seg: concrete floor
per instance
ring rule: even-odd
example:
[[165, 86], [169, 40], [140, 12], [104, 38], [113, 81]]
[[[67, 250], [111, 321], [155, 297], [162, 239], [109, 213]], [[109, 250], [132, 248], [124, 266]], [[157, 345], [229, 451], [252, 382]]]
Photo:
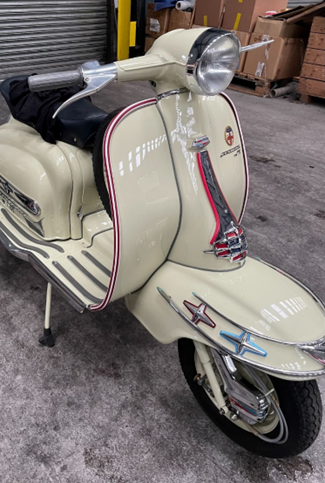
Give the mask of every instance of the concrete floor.
[[[265, 459], [250, 455], [225, 437], [202, 412], [187, 387], [179, 366], [176, 344], [164, 346], [156, 342], [126, 310], [122, 301], [113, 304], [101, 313], [79, 315], [54, 292], [52, 322], [57, 341], [54, 349], [40, 347], [37, 341], [42, 329], [46, 284], [28, 264], [12, 257], [0, 245], [0, 292], [1, 314], [0, 337], [0, 483], [52, 482], [57, 483], [187, 483], [263, 483], [320, 483], [324, 481], [325, 464], [324, 459], [325, 426], [314, 445], [301, 456], [285, 461]], [[282, 99], [263, 99], [230, 91], [230, 95], [237, 105], [246, 139], [251, 177], [250, 197], [244, 221], [248, 235], [250, 254], [257, 255], [281, 267], [307, 284], [322, 298], [325, 292], [324, 240], [325, 232], [324, 162], [325, 106], [305, 105]], [[119, 107], [152, 94], [146, 84], [113, 85], [95, 98], [95, 102], [107, 109]], [[2, 123], [8, 113], [1, 100], [0, 112]], [[319, 382], [324, 397], [325, 387], [324, 380]]]

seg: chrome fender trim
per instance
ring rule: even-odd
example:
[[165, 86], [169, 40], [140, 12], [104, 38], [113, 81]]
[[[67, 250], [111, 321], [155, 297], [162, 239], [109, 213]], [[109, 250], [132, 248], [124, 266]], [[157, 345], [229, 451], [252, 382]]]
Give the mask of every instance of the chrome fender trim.
[[[268, 366], [262, 363], [256, 363], [256, 362], [243, 357], [239, 354], [235, 354], [224, 346], [221, 345], [210, 337], [195, 324], [172, 300], [171, 297], [166, 294], [162, 288], [157, 287], [158, 292], [181, 318], [185, 322], [196, 332], [207, 341], [209, 345], [217, 350], [225, 353], [229, 355], [233, 358], [246, 364], [248, 364], [267, 373], [277, 375], [281, 375], [298, 378], [313, 378], [325, 375], [325, 368], [315, 371], [299, 371], [280, 369]], [[299, 347], [297, 343], [289, 343], [292, 345]], [[245, 332], [249, 333], [246, 327]]]
[[276, 375], [281, 378], [294, 380], [311, 379], [325, 374], [325, 364], [319, 348], [325, 336], [325, 320], [324, 311], [308, 291], [281, 274], [252, 258], [247, 257], [245, 265], [233, 272], [218, 273], [186, 267], [167, 261], [151, 278], [142, 289], [126, 297], [127, 306], [132, 313], [159, 342], [167, 344], [182, 338], [186, 338], [206, 344], [264, 372]]

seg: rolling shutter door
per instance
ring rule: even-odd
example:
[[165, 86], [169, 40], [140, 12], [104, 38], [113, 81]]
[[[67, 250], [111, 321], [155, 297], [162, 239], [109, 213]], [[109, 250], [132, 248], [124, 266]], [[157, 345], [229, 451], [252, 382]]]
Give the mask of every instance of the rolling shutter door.
[[311, 5], [317, 3], [317, 0], [300, 0], [302, 1], [296, 0], [289, 0], [288, 3], [287, 7], [290, 8], [292, 8], [300, 6], [306, 6]]
[[101, 61], [106, 61], [107, 45], [107, 0], [49, 0], [45, 1], [37, 0], [0, 0], [0, 80], [23, 73], [27, 74], [71, 69], [88, 60], [95, 59]]

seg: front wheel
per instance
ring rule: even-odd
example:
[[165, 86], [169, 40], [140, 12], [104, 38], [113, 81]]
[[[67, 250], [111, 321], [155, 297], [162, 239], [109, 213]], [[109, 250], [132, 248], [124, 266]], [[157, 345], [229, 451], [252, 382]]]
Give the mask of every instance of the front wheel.
[[[262, 373], [255, 370], [264, 380], [267, 387], [273, 389], [288, 427], [288, 436], [286, 442], [282, 444], [271, 443], [261, 439], [250, 431], [247, 423], [240, 420], [233, 421], [220, 413], [206, 384], [199, 385], [197, 381], [197, 375], [204, 376], [193, 341], [188, 339], [180, 339], [178, 345], [180, 362], [183, 372], [192, 392], [209, 417], [228, 437], [247, 450], [258, 455], [273, 458], [281, 458], [294, 456], [301, 453], [311, 446], [317, 437], [320, 429], [322, 417], [322, 403], [317, 383], [313, 380], [298, 382], [279, 379]], [[276, 438], [279, 433], [279, 422], [271, 410], [263, 423], [251, 427], [271, 440]], [[216, 368], [217, 379], [221, 382], [220, 376]], [[225, 401], [229, 400], [228, 395], [224, 392]]]

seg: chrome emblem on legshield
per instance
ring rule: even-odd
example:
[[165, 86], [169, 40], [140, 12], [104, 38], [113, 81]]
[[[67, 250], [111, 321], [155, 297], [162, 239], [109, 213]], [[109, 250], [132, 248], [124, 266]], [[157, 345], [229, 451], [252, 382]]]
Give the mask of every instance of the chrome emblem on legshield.
[[209, 326], [213, 328], [215, 328], [216, 325], [210, 318], [206, 313], [207, 305], [203, 303], [202, 303], [198, 306], [195, 305], [185, 300], [184, 301], [183, 303], [187, 309], [191, 312], [192, 316], [192, 317], [191, 321], [196, 325], [200, 322], [202, 322]]
[[234, 134], [232, 128], [229, 126], [227, 126], [225, 130], [224, 137], [225, 135], [225, 140], [228, 145], [231, 146], [234, 144]]
[[216, 240], [213, 244], [213, 249], [204, 251], [207, 253], [213, 253], [216, 257], [228, 259], [231, 263], [235, 262], [239, 262], [243, 261], [246, 257], [247, 253], [247, 242], [245, 234], [243, 228], [234, 224], [232, 225], [234, 226], [224, 233], [222, 237]]
[[204, 135], [194, 138], [191, 144], [191, 148], [194, 149], [201, 149], [206, 146], [211, 143], [210, 142], [209, 138], [205, 135]]
[[228, 259], [231, 263], [236, 262], [241, 262], [247, 257], [247, 243], [245, 234], [243, 229], [238, 223], [222, 192], [217, 179], [207, 150], [197, 153], [198, 166], [203, 184], [216, 221], [216, 229], [210, 241], [212, 249], [204, 250], [204, 253], [210, 253], [219, 258]]
[[267, 355], [267, 352], [255, 344], [250, 340], [250, 334], [244, 331], [239, 335], [238, 335], [223, 331], [220, 331], [220, 335], [229, 342], [235, 346], [235, 354], [243, 356], [247, 352], [258, 355], [264, 357]]

